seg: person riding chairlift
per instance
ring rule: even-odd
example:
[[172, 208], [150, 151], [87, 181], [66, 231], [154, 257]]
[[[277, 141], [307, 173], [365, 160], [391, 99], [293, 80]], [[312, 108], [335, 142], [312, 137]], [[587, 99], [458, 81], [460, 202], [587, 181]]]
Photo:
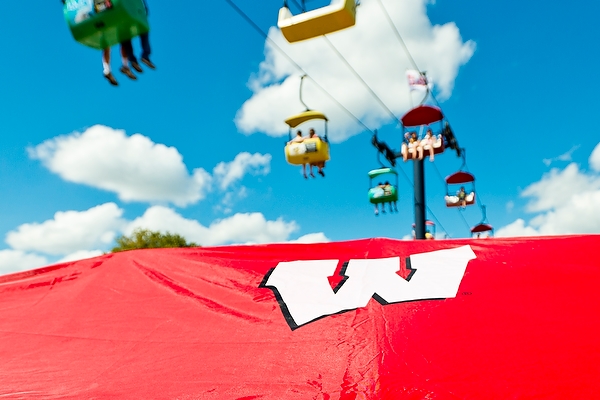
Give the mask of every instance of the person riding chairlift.
[[[288, 142], [288, 144], [298, 143], [302, 143], [303, 142], [305, 138], [302, 135], [302, 134], [301, 130], [297, 130], [296, 135], [293, 139]], [[308, 178], [306, 172], [306, 164], [302, 164], [302, 170], [304, 178], [306, 179]]]
[[[319, 162], [310, 164], [310, 174], [312, 177], [316, 177], [313, 173], [312, 167], [314, 166], [318, 167], [318, 172], [322, 177], [326, 177], [323, 171], [323, 169], [325, 165], [325, 161], [321, 161]], [[319, 140], [323, 140], [317, 135], [316, 135], [315, 131], [312, 127], [309, 131], [309, 137], [310, 139], [315, 138]]]

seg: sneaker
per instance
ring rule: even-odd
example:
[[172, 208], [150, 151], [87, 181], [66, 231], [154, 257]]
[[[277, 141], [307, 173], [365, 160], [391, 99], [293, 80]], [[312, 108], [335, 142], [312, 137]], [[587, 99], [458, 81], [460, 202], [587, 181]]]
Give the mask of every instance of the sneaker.
[[120, 71], [128, 77], [133, 80], [137, 80], [137, 77], [133, 74], [129, 68], [130, 67], [122, 66], [120, 69]]
[[141, 58], [141, 61], [150, 68], [152, 69], [156, 69], [155, 65], [147, 58]]
[[137, 61], [133, 61], [132, 60], [131, 65], [133, 68], [135, 70], [140, 73], [144, 72], [143, 71], [143, 70]]
[[118, 83], [112, 74], [112, 73], [109, 72], [108, 74], [104, 74], [104, 77], [108, 80], [110, 84], [114, 86], [118, 86]]
[[318, 171], [319, 174], [323, 177], [325, 177], [325, 175], [323, 171]]

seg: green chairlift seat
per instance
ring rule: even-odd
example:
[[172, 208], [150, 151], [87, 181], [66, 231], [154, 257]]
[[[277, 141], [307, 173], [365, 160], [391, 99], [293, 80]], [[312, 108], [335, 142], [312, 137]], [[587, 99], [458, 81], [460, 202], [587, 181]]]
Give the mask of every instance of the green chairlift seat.
[[149, 31], [146, 9], [142, 0], [66, 0], [63, 9], [65, 18], [75, 40], [89, 47], [97, 49], [103, 49], [117, 44]]
[[[370, 171], [368, 174], [370, 181], [370, 188], [368, 192], [369, 203], [376, 204], [398, 201], [398, 176], [397, 171], [392, 168], [380, 168]], [[390, 174], [395, 175], [395, 185], [388, 185], [385, 187], [381, 187], [378, 185], [373, 185], [373, 179], [385, 174]]]

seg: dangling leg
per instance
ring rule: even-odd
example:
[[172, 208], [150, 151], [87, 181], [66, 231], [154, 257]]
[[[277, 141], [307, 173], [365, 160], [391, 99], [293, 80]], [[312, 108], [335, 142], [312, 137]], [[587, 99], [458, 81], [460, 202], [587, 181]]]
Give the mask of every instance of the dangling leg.
[[133, 52], [131, 42], [132, 41], [128, 40], [121, 43], [120, 49], [122, 65], [120, 71], [132, 80], [136, 80], [137, 78], [129, 68], [129, 62], [128, 53]]
[[306, 180], [308, 178], [306, 172], [306, 164], [302, 164], [303, 175]]
[[121, 43], [121, 45], [125, 52], [128, 60], [131, 65], [137, 72], [141, 73], [144, 71], [143, 70], [139, 64], [137, 59], [135, 56], [131, 40], [127, 40], [127, 41]]
[[111, 85], [116, 86], [118, 85], [118, 83], [114, 77], [111, 72], [110, 63], [110, 57], [111, 51], [110, 47], [108, 47], [104, 49], [103, 48], [102, 55], [103, 73], [105, 78], [108, 80]]
[[151, 62], [149, 58], [151, 53], [151, 49], [149, 39], [149, 34], [145, 33], [140, 35], [140, 38], [142, 49], [141, 61], [145, 64], [152, 69], [156, 68], [154, 64]]
[[375, 210], [374, 212], [377, 217], [378, 213], [379, 215], [378, 204], [375, 204], [374, 206]]

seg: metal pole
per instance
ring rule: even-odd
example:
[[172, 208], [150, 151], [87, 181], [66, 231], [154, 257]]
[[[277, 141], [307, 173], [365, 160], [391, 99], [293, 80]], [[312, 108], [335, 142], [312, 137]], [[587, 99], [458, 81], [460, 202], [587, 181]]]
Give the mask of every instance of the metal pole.
[[425, 189], [424, 160], [416, 160], [413, 161], [414, 169], [414, 197], [415, 219], [415, 236], [417, 240], [421, 240], [425, 239], [426, 217]]

